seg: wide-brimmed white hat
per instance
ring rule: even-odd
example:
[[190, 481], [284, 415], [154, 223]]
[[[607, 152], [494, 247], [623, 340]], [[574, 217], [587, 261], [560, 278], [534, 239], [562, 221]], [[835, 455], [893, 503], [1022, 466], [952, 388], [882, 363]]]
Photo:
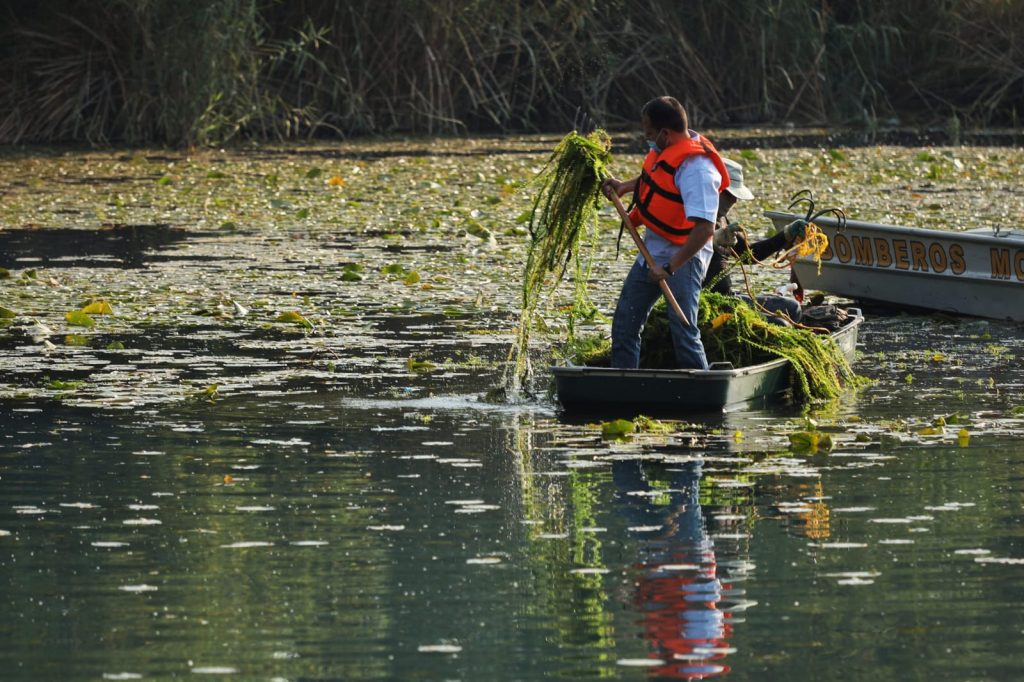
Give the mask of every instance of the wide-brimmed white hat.
[[754, 196], [750, 189], [745, 185], [744, 180], [743, 167], [733, 159], [723, 158], [723, 162], [728, 172], [730, 183], [726, 190], [738, 199], [743, 200], [753, 200]]

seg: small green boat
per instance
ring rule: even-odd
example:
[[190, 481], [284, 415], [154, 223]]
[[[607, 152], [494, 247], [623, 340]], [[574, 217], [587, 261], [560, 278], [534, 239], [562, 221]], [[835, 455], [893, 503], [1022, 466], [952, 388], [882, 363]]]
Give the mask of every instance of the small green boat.
[[[785, 399], [791, 390], [791, 365], [787, 359], [777, 359], [757, 365], [735, 368], [729, 363], [714, 363], [709, 370], [681, 369], [623, 369], [569, 365], [552, 367], [558, 401], [565, 410], [571, 412], [587, 411], [598, 412], [613, 409], [625, 409], [663, 414], [678, 411], [678, 416], [728, 411], [753, 404]], [[848, 322], [831, 335], [849, 361], [853, 361], [860, 327], [864, 319], [859, 308], [847, 308]]]

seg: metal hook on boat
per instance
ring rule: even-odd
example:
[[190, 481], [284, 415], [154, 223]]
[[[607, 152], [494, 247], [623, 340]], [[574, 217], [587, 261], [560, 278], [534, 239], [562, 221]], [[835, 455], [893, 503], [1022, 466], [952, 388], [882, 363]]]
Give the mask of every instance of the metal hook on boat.
[[808, 223], [812, 223], [819, 218], [827, 214], [833, 214], [837, 220], [837, 230], [841, 231], [845, 230], [847, 222], [847, 217], [845, 213], [842, 209], [835, 207], [830, 207], [808, 216], [807, 221]]

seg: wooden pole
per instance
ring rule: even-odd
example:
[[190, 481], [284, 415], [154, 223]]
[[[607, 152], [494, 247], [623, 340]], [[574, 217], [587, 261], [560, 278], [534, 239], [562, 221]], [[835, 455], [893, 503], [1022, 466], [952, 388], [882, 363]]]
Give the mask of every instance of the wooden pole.
[[[645, 260], [649, 268], [660, 266], [654, 260], [624, 208], [618, 196], [613, 194], [611, 199], [624, 223]], [[670, 306], [685, 326], [691, 326], [689, 321], [676, 300], [666, 280], [662, 279], [659, 283], [661, 289]]]

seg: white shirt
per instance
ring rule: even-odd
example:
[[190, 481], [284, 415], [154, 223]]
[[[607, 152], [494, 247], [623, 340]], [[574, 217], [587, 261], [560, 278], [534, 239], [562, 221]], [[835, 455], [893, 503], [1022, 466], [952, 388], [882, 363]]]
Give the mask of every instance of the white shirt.
[[[674, 182], [683, 199], [687, 217], [691, 219], [703, 219], [713, 223], [717, 220], [719, 197], [719, 189], [722, 178], [712, 160], [706, 154], [687, 157], [680, 165], [675, 175]], [[656, 262], [661, 265], [665, 264], [680, 247], [654, 232], [647, 229], [644, 238], [645, 244]], [[693, 256], [701, 260], [705, 273], [713, 253], [711, 239]], [[690, 137], [695, 140], [699, 137], [696, 132], [688, 130]], [[639, 255], [638, 261], [643, 262], [643, 256]]]

